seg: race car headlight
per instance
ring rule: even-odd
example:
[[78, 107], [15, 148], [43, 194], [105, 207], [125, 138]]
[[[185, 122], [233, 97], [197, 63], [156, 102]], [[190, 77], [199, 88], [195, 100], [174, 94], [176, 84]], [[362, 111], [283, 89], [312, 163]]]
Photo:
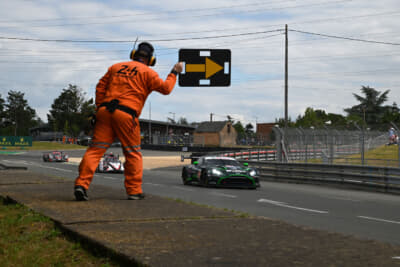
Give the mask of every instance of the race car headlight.
[[220, 170], [216, 169], [212, 169], [211, 174], [212, 172], [212, 175], [218, 176], [222, 176], [223, 174], [224, 173]]
[[257, 175], [257, 171], [255, 170], [250, 170], [249, 173], [249, 175], [253, 177]]

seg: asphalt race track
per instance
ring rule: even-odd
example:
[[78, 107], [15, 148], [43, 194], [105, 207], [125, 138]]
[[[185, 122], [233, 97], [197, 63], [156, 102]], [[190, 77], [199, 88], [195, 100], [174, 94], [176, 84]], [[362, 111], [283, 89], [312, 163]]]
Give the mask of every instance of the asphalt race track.
[[[372, 239], [400, 245], [400, 195], [396, 195], [343, 189], [321, 186], [267, 182], [261, 182], [261, 188], [256, 190], [238, 189], [224, 189], [206, 188], [195, 186], [183, 186], [181, 178], [181, 167], [169, 167], [144, 171], [143, 186], [145, 193], [167, 197], [247, 213], [253, 215], [262, 216], [312, 228], [348, 234], [367, 239]], [[70, 178], [72, 183], [78, 173], [78, 167], [76, 163], [44, 163], [41, 158], [42, 152], [38, 151], [31, 151], [20, 154], [11, 154], [1, 151], [0, 156], [0, 163], [10, 166], [25, 166], [31, 171], [44, 174]], [[95, 174], [93, 183], [105, 185], [119, 188], [123, 187], [123, 174]], [[180, 153], [172, 152], [143, 151], [144, 157], [149, 156], [180, 155]], [[84, 150], [78, 151], [68, 151], [69, 157], [82, 157]], [[121, 154], [121, 148], [110, 148], [114, 153]], [[71, 195], [73, 199], [73, 189], [71, 183]]]

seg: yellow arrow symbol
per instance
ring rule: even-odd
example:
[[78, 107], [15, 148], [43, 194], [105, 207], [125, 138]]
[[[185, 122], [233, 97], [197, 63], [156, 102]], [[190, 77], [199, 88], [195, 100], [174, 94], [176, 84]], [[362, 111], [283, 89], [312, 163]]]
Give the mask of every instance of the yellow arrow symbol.
[[186, 64], [186, 72], [205, 72], [205, 78], [207, 79], [216, 73], [223, 69], [223, 67], [216, 63], [212, 60], [207, 57], [206, 60], [205, 64]]

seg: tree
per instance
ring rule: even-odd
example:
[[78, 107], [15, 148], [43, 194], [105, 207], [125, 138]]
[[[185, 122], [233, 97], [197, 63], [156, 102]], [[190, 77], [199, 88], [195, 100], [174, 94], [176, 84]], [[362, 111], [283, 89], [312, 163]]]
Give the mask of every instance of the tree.
[[190, 125], [189, 124], [186, 118], [185, 117], [181, 117], [178, 121], [178, 124], [186, 125]]
[[243, 137], [241, 136], [245, 135], [245, 130], [241, 122], [239, 121], [237, 121], [237, 122], [233, 124], [233, 126], [237, 133], [239, 137]]
[[339, 114], [329, 113], [328, 114], [323, 110], [319, 109], [315, 110], [313, 108], [309, 107], [308, 107], [305, 112], [303, 116], [299, 115], [295, 123], [296, 128], [297, 127], [301, 127], [308, 128], [312, 126], [314, 127], [321, 128], [328, 124], [335, 127], [345, 127], [347, 124], [347, 119], [343, 116]]
[[95, 106], [93, 98], [83, 102], [80, 109], [79, 124], [76, 126], [72, 126], [75, 127], [72, 131], [77, 132], [82, 131], [87, 134], [88, 133], [92, 130], [92, 125], [91, 127], [90, 120], [92, 115], [95, 114], [96, 106]]
[[360, 103], [349, 108], [343, 110], [348, 113], [348, 116], [356, 116], [362, 119], [363, 122], [368, 125], [373, 127], [381, 123], [386, 109], [383, 105], [388, 99], [388, 94], [391, 90], [387, 90], [383, 93], [376, 90], [368, 86], [362, 86], [361, 90], [364, 95], [365, 96], [361, 96], [354, 93], [353, 95]]
[[64, 133], [69, 135], [78, 136], [81, 131], [85, 132], [89, 132], [89, 124], [88, 117], [95, 112], [95, 107], [93, 99], [85, 100], [84, 93], [81, 91], [83, 90], [75, 85], [69, 84], [68, 88], [63, 90], [59, 97], [55, 99], [52, 105], [50, 110], [50, 114], [47, 114], [49, 124], [51, 125], [55, 131], [64, 131]]
[[396, 102], [395, 102], [391, 105], [393, 106], [388, 106], [385, 108], [385, 112], [383, 118], [383, 122], [386, 124], [388, 124], [392, 122], [399, 124], [400, 122], [400, 111], [398, 107]]
[[29, 128], [36, 126], [41, 120], [37, 118], [35, 110], [31, 108], [28, 104], [27, 100], [24, 99], [24, 93], [12, 90], [8, 92], [7, 101], [4, 106], [5, 107], [4, 114], [4, 129], [2, 130], [2, 134], [11, 135], [29, 135]]
[[343, 116], [339, 114], [329, 113], [327, 115], [327, 121], [328, 121], [332, 122], [329, 124], [332, 126], [341, 126], [345, 127], [348, 123], [346, 117]]
[[250, 123], [248, 123], [245, 127], [245, 133], [248, 135], [253, 135], [254, 133], [253, 129], [254, 129], [253, 125]]
[[322, 127], [328, 119], [328, 117], [325, 111], [321, 110], [314, 110], [313, 108], [309, 107], [305, 110], [304, 116], [299, 115], [296, 121], [296, 125], [297, 127], [301, 127], [308, 128], [312, 126], [317, 127]]

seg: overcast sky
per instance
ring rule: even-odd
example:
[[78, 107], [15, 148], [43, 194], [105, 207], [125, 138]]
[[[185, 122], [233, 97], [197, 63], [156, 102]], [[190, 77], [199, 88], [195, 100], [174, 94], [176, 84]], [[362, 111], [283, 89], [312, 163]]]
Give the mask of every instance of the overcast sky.
[[2, 0], [0, 4], [0, 95], [5, 100], [10, 89], [23, 92], [29, 104], [45, 122], [52, 103], [69, 84], [77, 85], [85, 92], [87, 98], [94, 97], [96, 84], [111, 64], [128, 60], [134, 41], [149, 41], [155, 46], [157, 63], [154, 68], [164, 80], [178, 58], [179, 48], [214, 49], [231, 49], [231, 87], [181, 87], [177, 84], [169, 97], [152, 92], [140, 116], [145, 119], [151, 118], [155, 120], [166, 121], [168, 117], [178, 119], [184, 116], [189, 122], [210, 120], [210, 113], [214, 113], [214, 120], [225, 120], [227, 115], [246, 123], [274, 122], [278, 118], [284, 118], [284, 79], [285, 23], [289, 28], [289, 116], [294, 120], [309, 107], [332, 113], [346, 114], [342, 110], [358, 103], [352, 94], [360, 94], [361, 86], [370, 86], [381, 92], [390, 89], [388, 106], [395, 102], [400, 104], [400, 0], [369, 1], [365, 0], [272, 0], [268, 1], [254, 0], [150, 1], [146, 0], [126, 1], [116, 1], [60, 0], [56, 1]]

